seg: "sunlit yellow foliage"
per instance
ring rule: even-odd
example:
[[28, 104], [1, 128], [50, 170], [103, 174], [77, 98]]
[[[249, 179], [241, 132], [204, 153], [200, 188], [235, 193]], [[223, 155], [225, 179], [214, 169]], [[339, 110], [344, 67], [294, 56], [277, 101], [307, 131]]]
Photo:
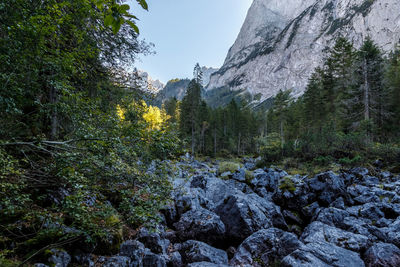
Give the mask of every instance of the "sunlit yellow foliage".
[[117, 106], [117, 114], [120, 120], [123, 121], [125, 120], [125, 110], [120, 107], [122, 106], [118, 105]]
[[165, 110], [153, 106], [149, 106], [148, 108], [147, 106], [145, 113], [143, 114], [143, 118], [147, 123], [150, 129], [154, 130], [155, 129], [159, 131], [164, 122], [166, 122], [169, 118], [169, 117], [165, 112]]
[[[137, 110], [138, 109], [142, 110], [142, 117], [147, 126], [149, 130], [160, 130], [162, 126], [170, 117], [171, 116], [167, 115], [164, 109], [159, 109], [158, 107], [154, 106], [147, 106], [147, 105], [144, 100], [139, 102], [134, 102], [129, 105], [129, 109], [133, 109]], [[126, 119], [126, 110], [120, 106], [118, 104], [117, 106], [117, 114], [120, 120], [123, 121]]]

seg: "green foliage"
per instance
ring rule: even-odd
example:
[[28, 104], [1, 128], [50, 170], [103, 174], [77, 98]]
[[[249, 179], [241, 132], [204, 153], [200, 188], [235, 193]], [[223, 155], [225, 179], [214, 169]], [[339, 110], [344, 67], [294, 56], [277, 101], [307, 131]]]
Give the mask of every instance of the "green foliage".
[[371, 39], [367, 38], [361, 48], [356, 51], [350, 41], [339, 37], [334, 47], [328, 51], [326, 58], [322, 66], [316, 69], [310, 80], [303, 96], [292, 102], [289, 96], [279, 93], [273, 107], [269, 112], [267, 117], [269, 134], [258, 141], [262, 144], [261, 154], [266, 162], [279, 161], [286, 157], [290, 157], [307, 162], [312, 162], [316, 165], [326, 166], [335, 161], [346, 166], [351, 166], [363, 164], [379, 159], [383, 160], [387, 166], [393, 165], [398, 158], [398, 149], [396, 144], [399, 139], [399, 120], [398, 105], [394, 104], [393, 99], [400, 99], [399, 73], [399, 53], [395, 52], [385, 59], [380, 50]]
[[296, 190], [296, 188], [291, 178], [292, 177], [287, 176], [280, 180], [279, 189], [283, 191], [288, 191], [292, 193]]
[[[59, 1], [51, 0], [41, 1], [5, 0], [0, 3], [0, 123], [0, 241], [0, 249], [11, 249], [0, 255], [0, 265], [9, 264], [8, 258], [30, 259], [30, 256], [41, 257], [43, 248], [55, 246], [70, 249], [78, 242], [85, 242], [86, 246], [103, 253], [117, 253], [119, 244], [123, 241], [123, 229], [157, 223], [159, 210], [169, 199], [171, 187], [166, 166], [157, 166], [153, 172], [148, 172], [151, 161], [176, 157], [182, 150], [178, 136], [173, 124], [164, 122], [154, 128], [144, 116], [148, 111], [142, 105], [143, 92], [139, 91], [130, 75], [121, 70], [124, 66], [133, 64], [138, 54], [149, 52], [149, 45], [138, 41], [136, 29], [132, 24], [135, 17], [128, 13], [129, 7], [119, 1], [107, 0]], [[147, 10], [146, 1], [139, 0], [138, 4]], [[123, 120], [120, 116], [122, 109], [126, 111]]]
[[218, 170], [218, 173], [221, 174], [225, 172], [229, 172], [234, 173], [240, 168], [240, 164], [233, 162], [220, 162]]

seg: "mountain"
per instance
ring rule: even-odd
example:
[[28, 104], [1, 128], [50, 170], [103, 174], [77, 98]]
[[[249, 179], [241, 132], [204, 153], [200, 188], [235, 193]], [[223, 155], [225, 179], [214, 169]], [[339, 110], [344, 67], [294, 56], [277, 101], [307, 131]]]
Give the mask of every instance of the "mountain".
[[169, 81], [168, 81], [164, 88], [160, 91], [157, 94], [155, 99], [154, 104], [158, 106], [161, 106], [163, 102], [171, 98], [175, 98], [179, 100], [182, 100], [186, 92], [188, 86], [190, 82], [190, 79], [173, 79]]
[[400, 38], [400, 0], [254, 0], [236, 41], [229, 51], [223, 66], [211, 76], [208, 90], [224, 90], [228, 88], [233, 91], [245, 90], [253, 95], [261, 95], [260, 102], [275, 95], [280, 90], [292, 89], [296, 97], [303, 93], [310, 75], [315, 68], [322, 62], [326, 48], [332, 47], [337, 36], [343, 36], [354, 42], [357, 48], [368, 35], [385, 51], [393, 50]]
[[[156, 105], [161, 106], [164, 101], [174, 97], [178, 100], [182, 100], [186, 92], [188, 86], [191, 80], [187, 78], [183, 79], [177, 79], [173, 79], [167, 82], [167, 83], [162, 89], [158, 91], [154, 103]], [[203, 74], [203, 87], [206, 87], [210, 80], [210, 76], [214, 73], [220, 69], [210, 67], [202, 66], [201, 70]]]
[[218, 68], [207, 67], [203, 66], [201, 69], [201, 70], [203, 74], [203, 87], [207, 87], [210, 81], [211, 75], [219, 70]]
[[139, 82], [137, 82], [142, 89], [144, 91], [149, 92], [155, 94], [162, 90], [163, 89], [165, 85], [160, 81], [157, 79], [158, 80], [153, 80], [153, 79], [147, 72], [140, 70], [136, 70], [136, 73], [139, 78], [140, 78]]

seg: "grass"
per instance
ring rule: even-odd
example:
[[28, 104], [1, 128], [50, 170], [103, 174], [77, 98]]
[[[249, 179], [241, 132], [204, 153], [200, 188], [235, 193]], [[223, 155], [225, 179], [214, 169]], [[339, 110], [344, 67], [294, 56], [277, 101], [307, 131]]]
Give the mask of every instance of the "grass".
[[296, 189], [296, 188], [290, 176], [285, 176], [280, 182], [279, 189], [283, 191], [288, 191], [292, 193], [294, 193]]
[[218, 169], [218, 173], [221, 174], [226, 172], [230, 172], [233, 173], [237, 171], [241, 166], [239, 163], [228, 161], [230, 162], [225, 161], [220, 163]]

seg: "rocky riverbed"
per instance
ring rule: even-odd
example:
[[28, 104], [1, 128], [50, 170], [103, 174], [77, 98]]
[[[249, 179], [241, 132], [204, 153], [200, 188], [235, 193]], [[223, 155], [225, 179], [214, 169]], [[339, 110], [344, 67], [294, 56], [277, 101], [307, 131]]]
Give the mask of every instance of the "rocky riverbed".
[[[336, 173], [330, 171], [310, 177], [297, 175], [291, 176], [283, 170], [275, 168], [256, 169], [254, 159], [248, 159], [235, 171], [220, 173], [218, 163], [205, 163], [190, 159], [185, 159], [175, 164], [173, 203], [162, 211], [164, 222], [158, 226], [157, 232], [141, 229], [134, 240], [124, 241], [117, 256], [98, 257], [88, 254], [71, 255], [60, 250], [52, 250], [50, 261], [56, 266], [139, 266], [148, 267], [181, 266], [202, 267], [247, 266], [343, 266], [349, 267], [366, 266], [400, 266], [400, 177], [378, 169], [372, 173], [364, 168], [356, 168]], [[46, 265], [36, 264], [41, 267]]]

